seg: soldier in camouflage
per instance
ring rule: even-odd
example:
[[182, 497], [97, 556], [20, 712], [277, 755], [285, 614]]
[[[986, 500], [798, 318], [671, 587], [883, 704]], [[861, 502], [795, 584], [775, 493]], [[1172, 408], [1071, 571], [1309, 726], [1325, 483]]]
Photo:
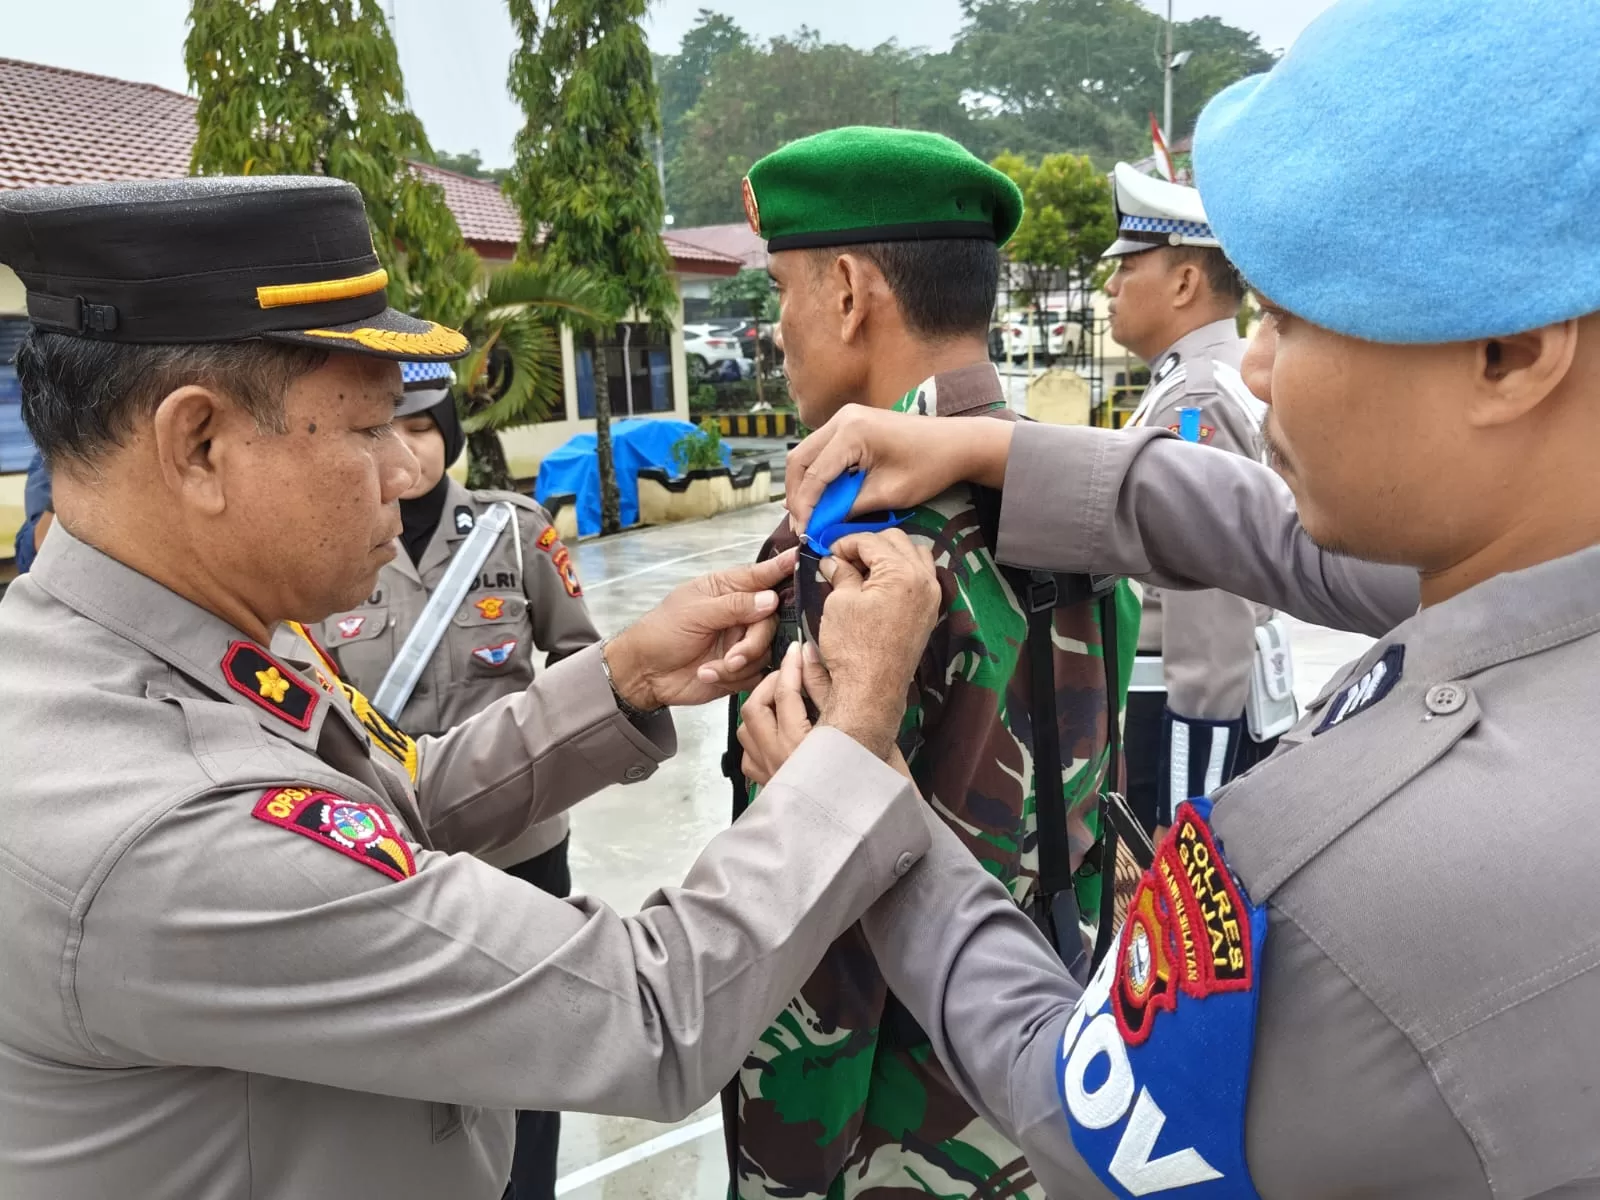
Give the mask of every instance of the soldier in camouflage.
[[[997, 286], [999, 249], [1020, 219], [1021, 198], [1011, 182], [945, 138], [897, 130], [842, 129], [796, 142], [756, 164], [745, 183], [746, 215], [767, 243], [781, 306], [780, 335], [790, 386], [804, 423], [816, 428], [846, 404], [857, 403], [940, 418], [1014, 419], [986, 348]], [[873, 1200], [927, 1195], [985, 1200], [1044, 1196], [1019, 1150], [963, 1101], [915, 1022], [889, 993], [858, 928], [834, 943], [818, 969], [751, 1051], [726, 1098], [733, 1196]], [[1026, 908], [1037, 900], [1039, 869], [1027, 601], [994, 561], [997, 494], [962, 485], [907, 513], [901, 529], [933, 554], [942, 591], [941, 616], [916, 674], [899, 744], [922, 794], [971, 852]], [[1094, 804], [1107, 768], [1107, 690], [1099, 610], [1088, 599], [1054, 609], [1053, 662], [1061, 780], [1080, 911], [1098, 912], [1100, 879], [1085, 855], [1095, 838]], [[1139, 622], [1138, 602], [1122, 585], [1118, 597], [1119, 652], [1131, 660]], [[785, 522], [762, 549], [764, 559], [798, 540]], [[762, 781], [758, 767], [746, 760], [751, 795]]]

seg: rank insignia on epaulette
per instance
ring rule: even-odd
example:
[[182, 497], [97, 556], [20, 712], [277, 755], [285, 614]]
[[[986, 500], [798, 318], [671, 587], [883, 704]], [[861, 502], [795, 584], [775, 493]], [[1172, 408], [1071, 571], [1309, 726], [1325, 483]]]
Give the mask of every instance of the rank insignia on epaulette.
[[244, 695], [256, 704], [301, 730], [309, 730], [319, 698], [318, 694], [300, 682], [291, 669], [278, 662], [254, 643], [238, 641], [231, 644], [221, 663], [221, 670], [230, 687]]
[[353, 801], [331, 792], [309, 788], [292, 787], [269, 790], [254, 807], [252, 815], [271, 824], [296, 832], [398, 881], [411, 877], [417, 871], [413, 852], [387, 813], [375, 805]]
[[[1199, 428], [1198, 441], [1202, 443], [1210, 443], [1215, 433], [1215, 427], [1202, 424]], [[1168, 426], [1169, 431], [1181, 436], [1182, 430], [1179, 424], [1174, 423]]]

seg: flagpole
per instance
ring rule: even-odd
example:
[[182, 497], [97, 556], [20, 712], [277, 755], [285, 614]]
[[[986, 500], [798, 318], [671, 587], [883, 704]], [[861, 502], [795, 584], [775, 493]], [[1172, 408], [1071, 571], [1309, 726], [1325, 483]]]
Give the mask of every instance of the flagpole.
[[1173, 0], [1168, 0], [1164, 64], [1164, 105], [1162, 130], [1164, 138], [1170, 139], [1172, 135], [1173, 73]]

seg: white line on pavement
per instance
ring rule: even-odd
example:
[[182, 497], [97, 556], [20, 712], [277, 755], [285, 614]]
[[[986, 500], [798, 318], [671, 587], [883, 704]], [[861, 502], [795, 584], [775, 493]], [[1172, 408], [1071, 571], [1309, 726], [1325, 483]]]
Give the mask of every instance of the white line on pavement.
[[690, 1125], [670, 1131], [655, 1138], [608, 1157], [557, 1180], [554, 1191], [555, 1196], [563, 1196], [656, 1155], [721, 1130], [722, 1116], [714, 1115]]
[[750, 535], [726, 544], [709, 549], [677, 557], [619, 575], [604, 577], [592, 583], [585, 584], [584, 590], [589, 593], [611, 585], [648, 574], [658, 570], [698, 558], [716, 554], [766, 540], [764, 535]]

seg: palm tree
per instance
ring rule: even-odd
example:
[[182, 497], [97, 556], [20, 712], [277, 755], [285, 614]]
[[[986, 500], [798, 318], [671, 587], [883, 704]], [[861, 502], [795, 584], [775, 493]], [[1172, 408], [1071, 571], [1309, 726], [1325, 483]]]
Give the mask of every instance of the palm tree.
[[468, 434], [470, 488], [510, 489], [514, 485], [497, 431], [546, 419], [563, 402], [563, 372], [560, 325], [589, 328], [603, 311], [598, 284], [581, 269], [553, 268], [540, 262], [516, 263], [490, 272], [474, 252], [467, 250], [450, 262], [451, 275], [466, 282], [459, 311], [435, 318], [461, 330], [473, 349], [455, 365], [457, 402]]

